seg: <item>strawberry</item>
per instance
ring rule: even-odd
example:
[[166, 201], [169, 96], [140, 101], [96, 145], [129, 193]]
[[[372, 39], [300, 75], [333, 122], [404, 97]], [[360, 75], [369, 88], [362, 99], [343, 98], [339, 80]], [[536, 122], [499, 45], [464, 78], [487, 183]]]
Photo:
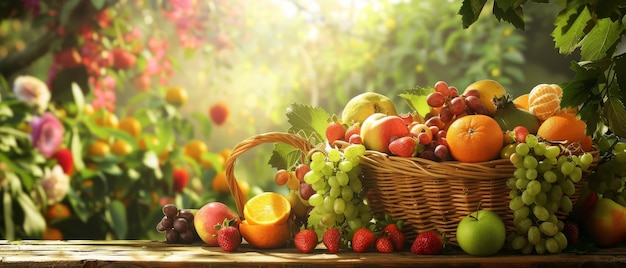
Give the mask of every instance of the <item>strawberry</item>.
[[336, 253], [339, 251], [340, 247], [341, 238], [341, 234], [339, 230], [334, 228], [332, 228], [325, 231], [322, 239], [323, 243], [326, 247], [330, 253]]
[[230, 252], [235, 251], [242, 242], [242, 238], [238, 228], [235, 226], [238, 220], [234, 219], [225, 219], [223, 223], [215, 226], [217, 230], [217, 241], [219, 246], [225, 251]]
[[227, 105], [221, 102], [217, 103], [210, 107], [209, 114], [212, 120], [215, 124], [219, 126], [223, 124], [226, 120], [228, 117], [229, 113], [229, 109]]
[[189, 175], [187, 170], [183, 168], [178, 168], [173, 171], [173, 184], [174, 192], [179, 193], [181, 193], [186, 186], [189, 180]]
[[73, 157], [69, 149], [65, 148], [63, 148], [54, 153], [51, 158], [55, 159], [56, 160], [58, 165], [60, 165], [63, 170], [65, 174], [70, 175], [73, 173], [74, 164]]
[[405, 236], [400, 229], [397, 224], [393, 223], [391, 223], [387, 225], [382, 229], [383, 236], [384, 235], [389, 238], [393, 245], [394, 250], [399, 251], [403, 250], [405, 241]]
[[364, 227], [360, 227], [362, 228], [357, 229], [354, 234], [352, 240], [352, 247], [353, 251], [359, 253], [364, 252], [370, 249], [374, 244], [376, 240], [376, 237], [373, 231]]
[[356, 123], [352, 125], [348, 127], [348, 128], [345, 132], [344, 139], [345, 141], [349, 141], [353, 134], [359, 134], [360, 136], [360, 125], [357, 123]]
[[380, 237], [376, 239], [375, 246], [376, 250], [381, 253], [392, 253], [394, 250], [394, 246], [391, 240], [387, 237]]
[[331, 122], [327, 127], [325, 131], [325, 134], [329, 144], [333, 144], [336, 140], [340, 140], [344, 139], [345, 132], [345, 128], [344, 127], [341, 123], [337, 122]]
[[68, 69], [77, 67], [82, 63], [82, 59], [81, 56], [76, 49], [68, 49], [58, 52], [54, 55], [54, 61], [58, 64], [63, 68]]
[[312, 251], [317, 245], [318, 243], [318, 239], [317, 235], [314, 230], [308, 229], [303, 229], [296, 234], [294, 238], [294, 243], [296, 247], [300, 252], [304, 253], [308, 253]]
[[403, 157], [410, 157], [415, 156], [416, 150], [417, 142], [415, 138], [409, 136], [401, 137], [396, 139], [389, 144], [389, 149], [392, 154]]
[[564, 225], [563, 232], [563, 233], [566, 237], [569, 245], [576, 246], [578, 242], [579, 236], [579, 230], [578, 225], [572, 222], [568, 222]]
[[436, 255], [440, 254], [443, 250], [444, 244], [444, 240], [442, 236], [438, 232], [434, 231], [429, 231], [418, 234], [412, 245], [411, 250], [412, 254], [425, 255]]

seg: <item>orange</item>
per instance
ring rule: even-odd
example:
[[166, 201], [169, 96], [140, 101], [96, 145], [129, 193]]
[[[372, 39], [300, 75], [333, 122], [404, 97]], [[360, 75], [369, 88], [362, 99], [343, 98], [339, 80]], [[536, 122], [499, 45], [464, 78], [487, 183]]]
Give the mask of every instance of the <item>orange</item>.
[[119, 156], [123, 156], [128, 154], [132, 152], [133, 149], [131, 145], [126, 142], [122, 140], [116, 140], [111, 147], [111, 151], [116, 155]]
[[229, 157], [232, 152], [232, 150], [228, 148], [226, 148], [222, 149], [219, 153], [219, 154], [224, 160], [225, 161]]
[[109, 145], [105, 142], [100, 140], [96, 140], [95, 142], [90, 145], [87, 149], [87, 153], [89, 156], [96, 157], [103, 157], [107, 155], [111, 150]]
[[291, 205], [287, 198], [281, 194], [274, 192], [266, 192], [255, 196], [250, 199], [245, 203], [243, 211], [244, 217], [251, 224], [283, 224], [287, 221], [291, 212]]
[[477, 90], [480, 94], [480, 101], [487, 110], [490, 116], [496, 115], [495, 114], [496, 107], [492, 100], [496, 97], [502, 96], [506, 94], [504, 87], [498, 82], [494, 80], [488, 79], [482, 79], [484, 80], [479, 80], [471, 84], [466, 88], [464, 92], [473, 89]]
[[208, 148], [206, 144], [202, 141], [198, 140], [192, 140], [187, 143], [184, 147], [184, 155], [185, 155], [192, 158], [198, 162], [202, 162], [202, 158], [201, 158], [203, 154], [208, 152]]
[[528, 101], [529, 95], [528, 93], [519, 96], [513, 100], [514, 105], [518, 108], [521, 109], [528, 111], [529, 109], [529, 105]]
[[61, 231], [58, 229], [53, 227], [47, 226], [43, 234], [42, 239], [47, 240], [61, 240], [63, 239], [63, 235]]
[[119, 121], [116, 115], [106, 110], [101, 110], [95, 114], [96, 118], [95, 121], [97, 125], [104, 127], [114, 128], [118, 128], [119, 124]]
[[240, 222], [239, 228], [242, 238], [255, 248], [276, 248], [284, 245], [291, 239], [291, 234], [288, 222], [280, 224], [259, 225], [255, 224], [250, 224], [246, 219]]
[[89, 116], [93, 115], [95, 112], [95, 111], [92, 105], [88, 103], [85, 103], [83, 109], [84, 113]]
[[480, 162], [492, 160], [498, 158], [504, 141], [504, 134], [496, 121], [491, 117], [484, 115], [468, 115], [457, 119], [451, 123], [447, 131], [446, 138], [448, 145], [450, 154], [457, 160], [463, 162]]
[[221, 193], [226, 193], [231, 192], [227, 183], [225, 171], [219, 171], [221, 172], [216, 173], [212, 181], [212, 188], [214, 192]]
[[536, 135], [550, 141], [567, 141], [566, 145], [575, 142], [581, 143], [583, 151], [590, 151], [592, 147], [591, 137], [586, 136], [586, 123], [576, 117], [576, 115], [569, 113], [559, 113], [559, 114], [548, 117], [540, 126]]
[[45, 216], [46, 221], [50, 222], [57, 219], [62, 219], [67, 218], [71, 216], [71, 211], [68, 206], [62, 203], [56, 203], [51, 205], [49, 205], [47, 210]]
[[141, 132], [142, 128], [141, 123], [136, 119], [132, 117], [124, 117], [119, 123], [119, 129], [120, 129], [128, 133], [134, 137], [138, 137]]
[[144, 151], [150, 149], [150, 145], [152, 147], [154, 147], [158, 146], [160, 142], [159, 141], [155, 136], [151, 135], [146, 135], [142, 137], [141, 137], [138, 143], [138, 145], [139, 149]]
[[180, 87], [172, 87], [166, 91], [165, 98], [166, 102], [172, 105], [176, 106], [180, 106], [186, 103], [188, 99], [188, 96], [186, 91]]

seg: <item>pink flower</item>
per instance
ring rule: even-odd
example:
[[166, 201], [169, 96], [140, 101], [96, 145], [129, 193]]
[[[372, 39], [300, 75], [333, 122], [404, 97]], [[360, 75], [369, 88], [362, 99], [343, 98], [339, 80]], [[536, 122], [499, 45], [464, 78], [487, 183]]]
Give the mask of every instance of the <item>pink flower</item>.
[[43, 116], [34, 118], [30, 123], [32, 128], [31, 139], [34, 147], [36, 147], [46, 158], [50, 158], [58, 149], [62, 143], [64, 130], [63, 126], [59, 120], [55, 116], [48, 112], [46, 112]]
[[50, 205], [57, 203], [63, 200], [67, 193], [69, 188], [69, 176], [65, 174], [61, 166], [56, 165], [50, 170], [48, 167], [44, 172], [44, 176], [42, 177], [41, 184], [43, 189], [46, 194], [47, 204]]
[[35, 77], [26, 75], [17, 77], [14, 82], [13, 91], [17, 99], [23, 102], [27, 105], [33, 108], [40, 113], [43, 113], [46, 109], [50, 100], [51, 96], [50, 92], [47, 86], [44, 82], [39, 79]]

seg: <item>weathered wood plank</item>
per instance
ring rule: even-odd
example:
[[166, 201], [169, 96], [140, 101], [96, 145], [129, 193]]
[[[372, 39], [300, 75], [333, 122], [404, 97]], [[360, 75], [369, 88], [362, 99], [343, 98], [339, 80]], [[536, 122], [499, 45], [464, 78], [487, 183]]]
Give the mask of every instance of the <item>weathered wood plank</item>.
[[202, 244], [180, 245], [172, 245], [156, 241], [48, 241], [30, 240], [15, 242], [0, 241], [0, 266], [5, 267], [182, 267], [319, 267], [323, 265], [329, 265], [341, 267], [402, 267], [406, 266], [421, 267], [581, 267], [626, 267], [626, 248], [603, 249], [589, 254], [579, 254], [567, 253], [552, 255], [524, 255], [505, 253], [489, 257], [475, 257], [464, 254], [431, 256], [420, 256], [405, 252], [390, 254], [341, 252], [337, 254], [328, 254], [321, 246], [311, 254], [301, 254], [294, 248], [289, 248], [266, 250], [258, 250], [243, 244], [238, 251], [233, 253], [224, 252], [218, 247], [209, 247]]

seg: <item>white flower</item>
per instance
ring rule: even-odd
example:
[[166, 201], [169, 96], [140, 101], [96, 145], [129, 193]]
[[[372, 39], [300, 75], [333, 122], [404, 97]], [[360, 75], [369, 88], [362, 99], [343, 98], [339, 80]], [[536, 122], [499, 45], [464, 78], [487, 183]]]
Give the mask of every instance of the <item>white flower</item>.
[[35, 77], [26, 75], [27, 76], [20, 76], [15, 79], [13, 89], [13, 93], [15, 94], [16, 98], [27, 104], [28, 106], [32, 107], [40, 113], [43, 113], [47, 107], [49, 103], [51, 96], [50, 92], [47, 86], [44, 82], [39, 79]]
[[69, 176], [64, 173], [62, 167], [59, 165], [55, 165], [51, 170], [47, 168], [45, 169], [41, 184], [46, 194], [47, 200], [47, 204], [50, 205], [57, 203], [63, 200], [67, 193], [69, 188]]

